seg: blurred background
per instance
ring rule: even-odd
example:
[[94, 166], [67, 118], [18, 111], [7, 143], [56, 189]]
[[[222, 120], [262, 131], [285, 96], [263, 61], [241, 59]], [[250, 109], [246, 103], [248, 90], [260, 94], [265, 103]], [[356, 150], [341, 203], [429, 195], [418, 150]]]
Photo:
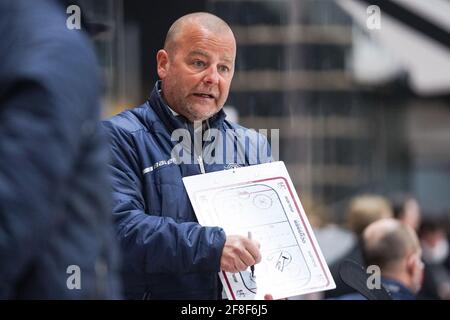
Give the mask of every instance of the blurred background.
[[383, 1], [394, 5], [382, 9], [378, 20], [377, 11], [367, 9], [371, 3], [360, 0], [199, 0], [192, 1], [89, 0], [80, 2], [83, 18], [107, 27], [96, 34], [95, 43], [101, 64], [104, 81], [104, 117], [110, 116], [144, 102], [157, 79], [155, 58], [157, 50], [162, 48], [167, 28], [179, 17], [192, 11], [207, 11], [216, 14], [229, 23], [235, 34], [238, 44], [236, 71], [227, 105], [240, 124], [255, 129], [280, 129], [280, 159], [285, 162], [298, 192], [306, 207], [319, 208], [334, 222], [345, 222], [345, 208], [352, 197], [362, 193], [374, 193], [387, 196], [400, 192], [413, 194], [418, 200], [424, 215], [442, 215], [448, 218], [450, 207], [450, 5], [448, 0], [409, 0]]

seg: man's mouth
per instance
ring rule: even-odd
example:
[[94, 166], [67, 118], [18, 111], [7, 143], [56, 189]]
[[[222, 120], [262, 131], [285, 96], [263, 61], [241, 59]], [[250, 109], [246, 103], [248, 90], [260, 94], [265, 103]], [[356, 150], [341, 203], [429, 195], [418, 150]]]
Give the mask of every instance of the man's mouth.
[[202, 98], [207, 98], [214, 99], [214, 95], [206, 93], [193, 93], [194, 96]]

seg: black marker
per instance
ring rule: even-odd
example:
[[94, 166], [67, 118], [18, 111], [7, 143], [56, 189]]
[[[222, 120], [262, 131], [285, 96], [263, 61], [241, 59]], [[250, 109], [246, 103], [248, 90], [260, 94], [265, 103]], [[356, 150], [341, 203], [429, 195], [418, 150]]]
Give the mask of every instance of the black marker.
[[[251, 274], [252, 278], [254, 278], [254, 276], [255, 266], [253, 265], [250, 266]], [[252, 234], [249, 230], [248, 233], [248, 239], [252, 240], [250, 239], [252, 239]]]

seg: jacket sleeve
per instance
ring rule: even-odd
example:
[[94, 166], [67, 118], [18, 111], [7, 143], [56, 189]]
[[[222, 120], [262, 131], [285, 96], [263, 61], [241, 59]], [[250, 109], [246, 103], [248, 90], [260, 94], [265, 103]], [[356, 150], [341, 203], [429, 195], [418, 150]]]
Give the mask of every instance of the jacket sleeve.
[[167, 273], [216, 272], [220, 271], [220, 260], [226, 237], [224, 231], [218, 227], [203, 227], [194, 222], [178, 223], [170, 217], [156, 216], [146, 210], [142, 183], [143, 179], [132, 135], [109, 121], [103, 122], [110, 139], [111, 151], [111, 157], [110, 170], [112, 178], [113, 200], [113, 212], [116, 231], [122, 248], [123, 266], [125, 272]]

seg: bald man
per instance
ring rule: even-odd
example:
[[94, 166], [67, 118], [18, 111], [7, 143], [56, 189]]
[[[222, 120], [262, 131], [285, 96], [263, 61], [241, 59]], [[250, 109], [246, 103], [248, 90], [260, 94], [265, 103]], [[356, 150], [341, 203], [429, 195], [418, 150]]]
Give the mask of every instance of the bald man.
[[[414, 300], [417, 293], [420, 289], [423, 278], [423, 264], [421, 260], [422, 254], [418, 238], [414, 230], [409, 226], [391, 218], [378, 220], [369, 225], [363, 232], [363, 254], [367, 266], [375, 265], [379, 267], [381, 272], [381, 283], [388, 291], [394, 300]], [[351, 294], [340, 298], [344, 299], [364, 299], [358, 294]]]
[[[264, 137], [228, 121], [222, 109], [228, 96], [235, 65], [236, 44], [232, 29], [221, 19], [209, 13], [194, 13], [182, 17], [173, 24], [168, 32], [164, 46], [157, 54], [157, 70], [160, 80], [156, 84], [148, 100], [137, 108], [123, 112], [103, 123], [111, 139], [112, 160], [110, 164], [113, 186], [114, 207], [113, 211], [117, 232], [123, 251], [123, 276], [125, 296], [131, 299], [220, 299], [222, 289], [218, 276], [219, 271], [236, 272], [245, 270], [260, 261], [259, 243], [239, 235], [228, 235], [219, 227], [204, 227], [199, 225], [182, 182], [183, 177], [270, 161], [270, 149]], [[232, 132], [245, 132], [245, 139], [236, 139]], [[200, 137], [200, 143], [193, 144], [194, 137]], [[269, 151], [262, 154], [254, 154], [260, 149]], [[225, 148], [230, 141], [232, 148]], [[214, 131], [214, 139], [209, 138]]]

